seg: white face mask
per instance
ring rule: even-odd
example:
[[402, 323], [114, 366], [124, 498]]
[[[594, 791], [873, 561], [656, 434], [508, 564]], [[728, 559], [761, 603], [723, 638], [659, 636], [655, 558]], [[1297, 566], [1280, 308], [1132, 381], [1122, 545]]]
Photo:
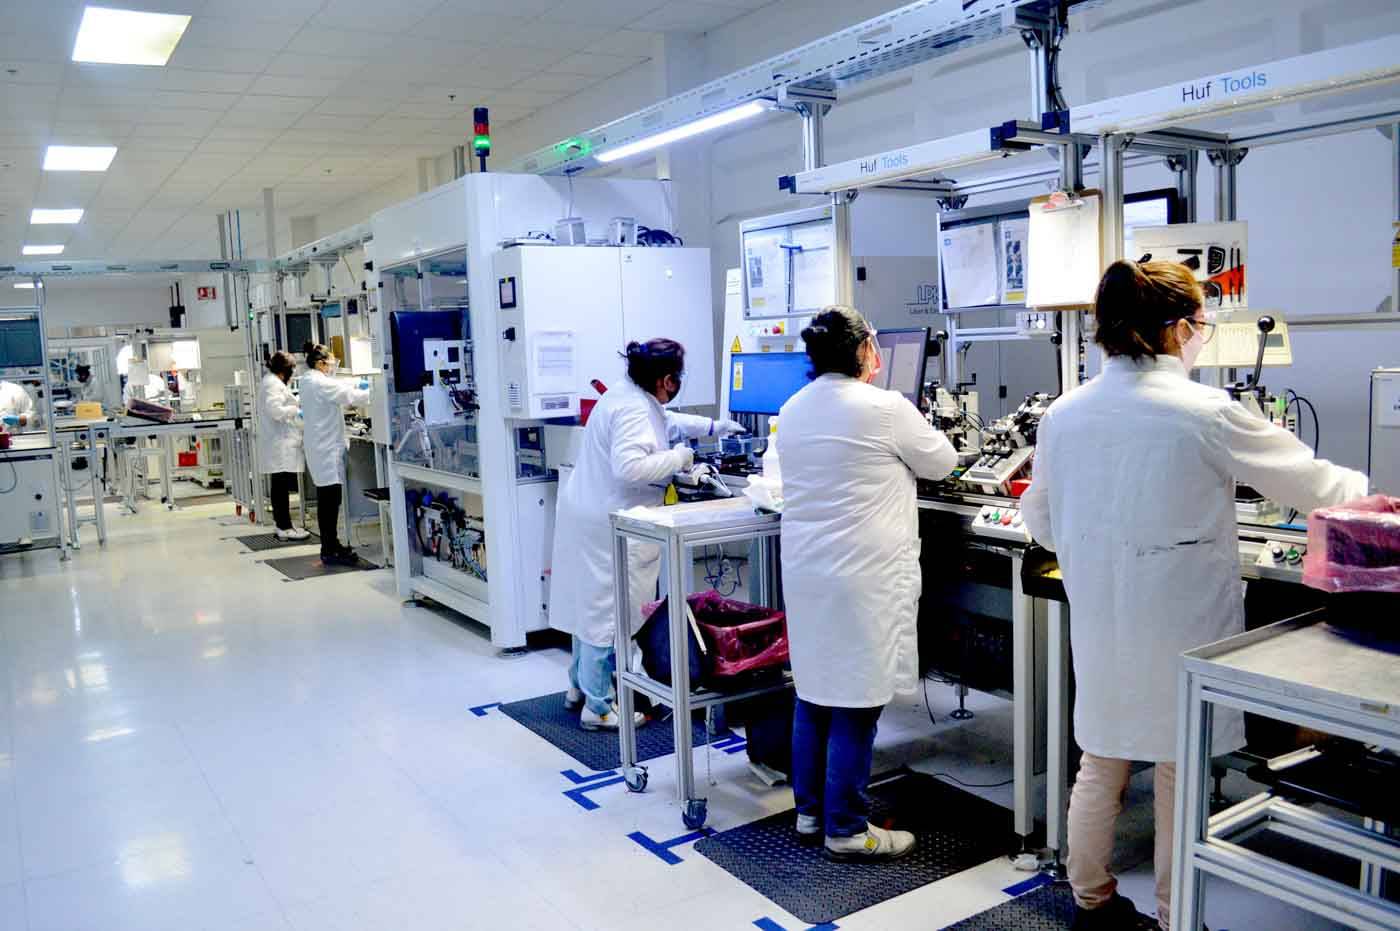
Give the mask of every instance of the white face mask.
[[1204, 329], [1188, 323], [1188, 327], [1192, 330], [1192, 336], [1181, 346], [1181, 358], [1185, 368], [1189, 371], [1193, 369], [1198, 358], [1205, 345]]

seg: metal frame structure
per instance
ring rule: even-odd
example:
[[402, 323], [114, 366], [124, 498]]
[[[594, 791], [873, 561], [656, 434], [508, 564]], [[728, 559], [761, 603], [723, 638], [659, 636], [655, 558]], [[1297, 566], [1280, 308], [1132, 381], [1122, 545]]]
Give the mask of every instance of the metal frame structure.
[[[1321, 611], [1210, 644], [1185, 654], [1180, 678], [1175, 842], [1172, 915], [1183, 927], [1200, 927], [1205, 873], [1217, 876], [1350, 927], [1375, 931], [1400, 927], [1400, 905], [1382, 898], [1381, 872], [1400, 873], [1400, 842], [1370, 819], [1359, 825], [1283, 801], [1266, 792], [1211, 817], [1209, 810], [1212, 734], [1216, 707], [1246, 711], [1400, 752], [1400, 695], [1393, 654], [1327, 632]], [[1350, 887], [1248, 849], [1242, 843], [1250, 833], [1266, 828], [1361, 862], [1357, 887]]]
[[[821, 162], [821, 119], [841, 89], [1011, 34], [1026, 37], [1032, 60], [1032, 91], [1038, 101], [1049, 89], [1045, 79], [1046, 51], [1060, 4], [1049, 0], [920, 0], [681, 93], [644, 109], [523, 156], [510, 163], [506, 170], [538, 174], [567, 174], [598, 167], [597, 151], [645, 138], [751, 101], [765, 101], [803, 116], [810, 168]], [[1069, 9], [1100, 5], [1105, 0], [1069, 0]], [[1037, 105], [1034, 114], [1049, 108]]]
[[[668, 613], [672, 681], [669, 685], [621, 666], [618, 671], [618, 696], [621, 767], [629, 789], [641, 792], [647, 784], [646, 768], [638, 765], [634, 712], [636, 692], [672, 709], [678, 800], [683, 806], [683, 822], [692, 830], [702, 827], [707, 817], [707, 801], [696, 792], [693, 753], [692, 710], [717, 706], [790, 688], [791, 673], [772, 683], [735, 691], [693, 690], [689, 671], [690, 630], [688, 609], [678, 609], [693, 589], [695, 549], [732, 543], [755, 543], [762, 556], [754, 565], [757, 599], [776, 608], [776, 542], [780, 532], [780, 517], [775, 514], [756, 514], [745, 499], [737, 498], [722, 502], [708, 502], [690, 507], [725, 512], [722, 517], [700, 520], [690, 527], [683, 518], [666, 521], [638, 515], [619, 513], [612, 515], [616, 650], [619, 657], [631, 655], [632, 620], [640, 607], [630, 604], [629, 541], [659, 545], [667, 575], [665, 588], [672, 607]], [[686, 509], [682, 506], [664, 508], [670, 518]]]

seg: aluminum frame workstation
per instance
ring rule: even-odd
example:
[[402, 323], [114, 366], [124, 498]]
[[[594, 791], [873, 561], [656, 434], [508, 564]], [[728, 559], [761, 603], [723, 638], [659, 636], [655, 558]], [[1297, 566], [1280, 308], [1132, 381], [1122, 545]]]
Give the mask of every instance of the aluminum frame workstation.
[[[940, 220], [965, 208], [969, 197], [1048, 183], [1071, 196], [1085, 187], [1086, 170], [1096, 172], [1101, 198], [1102, 266], [1122, 257], [1124, 177], [1127, 166], [1161, 161], [1173, 172], [1188, 223], [1200, 214], [1196, 179], [1203, 160], [1215, 171], [1214, 220], [1236, 220], [1236, 175], [1251, 148], [1377, 128], [1391, 139], [1394, 218], [1400, 220], [1400, 83], [1400, 35], [1199, 77], [1127, 96], [1045, 113], [1036, 121], [1013, 120], [1002, 125], [826, 165], [809, 164], [807, 170], [779, 180], [793, 194], [830, 196], [833, 211], [848, 216], [835, 224], [838, 257], [851, 265], [849, 205], [863, 191], [874, 189], [909, 191], [936, 199]], [[965, 546], [1006, 557], [1010, 566], [1014, 722], [1016, 831], [1028, 838], [1035, 822], [1032, 783], [1042, 754], [1047, 766], [1046, 865], [1058, 867], [1066, 833], [1071, 685], [1068, 658], [1070, 612], [1061, 588], [1042, 564], [1027, 574], [1028, 539], [1016, 540], [1003, 528], [987, 526], [986, 509], [1016, 513], [1014, 498], [971, 493], [942, 484], [920, 488], [920, 508], [939, 517], [938, 528], [958, 527]], [[1295, 585], [1301, 582], [1301, 563], [1291, 555], [1306, 551], [1306, 533], [1292, 527], [1241, 524], [1239, 545], [1243, 579]], [[1060, 367], [1065, 391], [1081, 383], [1087, 363], [1085, 310], [1057, 308]], [[1400, 269], [1395, 270], [1389, 306], [1374, 311], [1290, 317], [1293, 327], [1393, 327], [1400, 324]], [[1032, 338], [1014, 328], [959, 328], [955, 314], [949, 314], [948, 358], [955, 359], [958, 342]], [[1234, 131], [1238, 113], [1268, 108], [1278, 111], [1282, 129]], [[1215, 762], [1216, 779], [1222, 762], [1244, 769], [1261, 760], [1246, 753]], [[1297, 101], [1327, 98], [1327, 110], [1287, 112]], [[1218, 370], [1203, 377], [1218, 384], [1234, 376]], [[1394, 92], [1378, 104], [1375, 87]]]

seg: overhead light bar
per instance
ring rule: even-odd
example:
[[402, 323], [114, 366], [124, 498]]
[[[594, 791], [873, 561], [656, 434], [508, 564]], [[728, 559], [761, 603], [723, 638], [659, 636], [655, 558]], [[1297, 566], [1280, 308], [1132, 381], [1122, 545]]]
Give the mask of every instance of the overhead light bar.
[[22, 249], [22, 254], [27, 256], [38, 255], [56, 255], [61, 254], [64, 250], [66, 246], [59, 244], [43, 244], [41, 245], [24, 245]]
[[60, 209], [34, 208], [31, 212], [30, 224], [35, 225], [70, 225], [79, 223], [84, 215], [83, 208]]
[[189, 24], [191, 16], [157, 13], [89, 6], [84, 11], [71, 59], [76, 62], [154, 66], [162, 66], [166, 64]]
[[83, 146], [51, 145], [46, 148], [43, 171], [76, 171], [97, 172], [106, 171], [117, 153], [117, 146]]
[[701, 118], [671, 129], [595, 154], [595, 158], [601, 163], [609, 163], [658, 148], [751, 118], [769, 110], [772, 106], [765, 101], [754, 100]]
[[[17, 282], [12, 286], [16, 289], [34, 290], [35, 286], [35, 283], [31, 281], [26, 281], [22, 282]], [[39, 285], [42, 289], [42, 281]]]

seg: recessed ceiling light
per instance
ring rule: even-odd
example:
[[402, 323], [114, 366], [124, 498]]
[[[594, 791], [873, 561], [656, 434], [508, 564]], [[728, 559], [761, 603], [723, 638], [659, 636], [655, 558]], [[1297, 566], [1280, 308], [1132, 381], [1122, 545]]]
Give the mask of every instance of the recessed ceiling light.
[[106, 171], [117, 153], [117, 148], [112, 146], [77, 146], [51, 145], [47, 147], [43, 167], [44, 171]]
[[24, 245], [22, 249], [23, 255], [54, 255], [61, 254], [66, 246], [57, 244], [45, 244], [43, 245]]
[[30, 223], [35, 225], [46, 224], [76, 224], [80, 222], [84, 214], [84, 210], [80, 208], [60, 209], [34, 208], [31, 212]]
[[[35, 288], [34, 282], [30, 281], [26, 281], [24, 282], [17, 282], [12, 286], [16, 289], [26, 289], [31, 290]], [[42, 281], [39, 286], [42, 287]]]
[[190, 16], [144, 12], [89, 6], [85, 9], [72, 55], [73, 62], [165, 66], [190, 21]]

